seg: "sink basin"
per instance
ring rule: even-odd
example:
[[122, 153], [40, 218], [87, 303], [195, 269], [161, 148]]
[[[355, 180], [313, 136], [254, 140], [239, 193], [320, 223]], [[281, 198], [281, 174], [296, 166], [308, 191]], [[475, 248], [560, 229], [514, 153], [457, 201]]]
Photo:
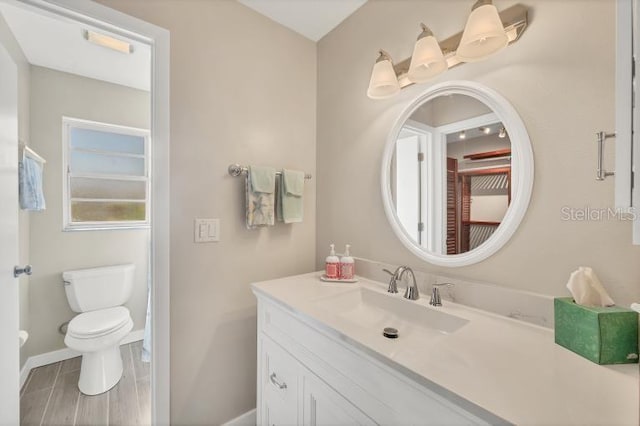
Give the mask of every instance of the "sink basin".
[[382, 331], [385, 327], [392, 327], [398, 329], [400, 337], [418, 333], [422, 334], [429, 333], [450, 334], [467, 324], [468, 320], [423, 305], [403, 298], [401, 294], [392, 294], [379, 292], [361, 287], [345, 293], [316, 300], [317, 307], [330, 311], [341, 318], [361, 327]]

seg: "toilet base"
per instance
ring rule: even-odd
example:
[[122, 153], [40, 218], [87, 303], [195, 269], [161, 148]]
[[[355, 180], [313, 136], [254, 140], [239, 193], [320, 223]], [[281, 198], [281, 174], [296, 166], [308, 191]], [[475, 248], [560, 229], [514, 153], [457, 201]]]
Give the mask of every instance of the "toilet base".
[[109, 390], [119, 382], [122, 376], [123, 370], [122, 359], [119, 345], [115, 345], [101, 351], [91, 352], [82, 354], [81, 370], [78, 386], [80, 391], [86, 395], [95, 395], [103, 393]]

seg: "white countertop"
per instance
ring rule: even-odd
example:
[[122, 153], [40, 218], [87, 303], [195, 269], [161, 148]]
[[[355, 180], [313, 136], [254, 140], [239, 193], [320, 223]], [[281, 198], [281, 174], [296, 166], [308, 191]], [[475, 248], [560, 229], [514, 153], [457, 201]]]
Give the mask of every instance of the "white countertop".
[[[432, 340], [404, 339], [391, 340], [382, 336], [379, 330], [371, 330], [357, 326], [315, 303], [317, 299], [350, 291], [360, 286], [384, 293], [387, 285], [361, 278], [358, 284], [322, 283], [318, 272], [252, 284], [254, 291], [284, 305], [325, 332], [350, 341], [393, 368], [442, 387], [464, 399], [514, 424], [547, 425], [639, 425], [639, 364], [599, 366], [554, 343], [554, 332], [548, 329], [445, 301], [442, 307], [435, 308], [428, 305], [428, 296], [422, 295], [420, 300], [406, 302], [423, 304], [429, 309], [436, 309], [469, 320], [468, 324], [453, 333]], [[394, 296], [401, 298], [401, 293]]]

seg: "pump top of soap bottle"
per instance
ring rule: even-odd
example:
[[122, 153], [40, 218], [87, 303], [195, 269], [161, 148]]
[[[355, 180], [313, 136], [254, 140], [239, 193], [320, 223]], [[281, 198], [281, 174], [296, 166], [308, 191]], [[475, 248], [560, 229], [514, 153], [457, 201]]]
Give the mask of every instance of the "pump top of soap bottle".
[[335, 263], [339, 262], [339, 258], [336, 255], [335, 250], [335, 246], [334, 244], [330, 244], [330, 251], [329, 255], [326, 259], [326, 262], [331, 263]]

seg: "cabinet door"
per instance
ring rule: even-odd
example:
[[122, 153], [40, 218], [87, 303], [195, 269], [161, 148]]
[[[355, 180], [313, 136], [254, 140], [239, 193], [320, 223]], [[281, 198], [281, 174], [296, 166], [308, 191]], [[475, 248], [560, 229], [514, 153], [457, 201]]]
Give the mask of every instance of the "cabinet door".
[[266, 336], [260, 336], [260, 348], [261, 354], [259, 368], [258, 392], [259, 398], [258, 424], [267, 426], [298, 425], [298, 419], [299, 397], [298, 393], [300, 377], [302, 367], [299, 362], [281, 347]]
[[640, 0], [617, 0], [616, 5], [616, 105], [615, 172], [615, 206], [625, 210], [632, 206], [634, 215], [632, 240], [634, 245], [640, 245], [640, 172], [638, 168], [640, 164], [640, 108], [638, 102], [640, 88], [637, 81], [638, 58], [640, 54], [640, 33], [637, 29], [640, 21]]
[[633, 115], [634, 103], [634, 49], [633, 45], [634, 31], [633, 25], [634, 17], [634, 0], [617, 0], [616, 5], [616, 117], [615, 160], [615, 204], [617, 208], [627, 209], [632, 206], [632, 199], [633, 139], [634, 119]]
[[298, 424], [297, 417], [297, 402], [293, 403], [280, 400], [270, 393], [266, 393], [262, 398], [261, 407], [261, 417], [257, 422], [258, 425], [269, 426], [295, 426]]
[[314, 375], [307, 371], [303, 377], [303, 424], [306, 426], [333, 426], [356, 425], [373, 425], [377, 424], [334, 390]]

